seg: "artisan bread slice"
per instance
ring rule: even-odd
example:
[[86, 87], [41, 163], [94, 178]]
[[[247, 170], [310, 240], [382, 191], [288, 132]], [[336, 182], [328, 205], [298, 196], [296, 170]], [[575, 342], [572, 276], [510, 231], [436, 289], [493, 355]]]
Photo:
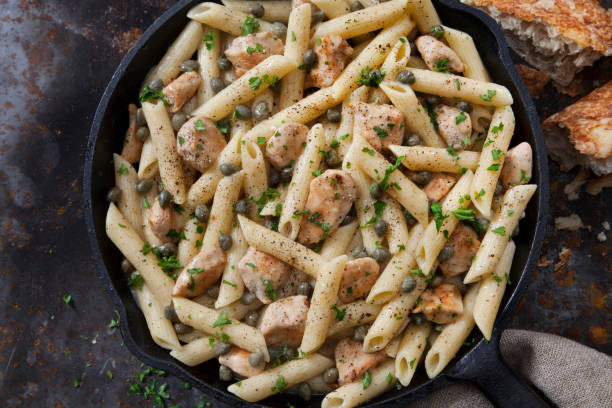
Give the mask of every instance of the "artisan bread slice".
[[584, 97], [574, 104], [569, 106], [545, 120], [542, 124], [549, 154], [555, 160], [560, 164], [562, 170], [566, 171], [578, 165], [590, 168], [596, 175], [606, 175], [612, 173], [612, 81], [611, 81]]
[[532, 66], [547, 73], [553, 80], [562, 85], [569, 85], [575, 74], [601, 57], [612, 55], [612, 12], [604, 9], [595, 0], [460, 0], [464, 3], [481, 8], [495, 19], [502, 26], [510, 46]]

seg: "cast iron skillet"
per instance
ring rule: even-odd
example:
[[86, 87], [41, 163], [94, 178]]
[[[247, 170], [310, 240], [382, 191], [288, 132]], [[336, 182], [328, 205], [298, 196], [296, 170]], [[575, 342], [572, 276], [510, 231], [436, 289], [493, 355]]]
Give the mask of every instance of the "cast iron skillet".
[[[127, 128], [127, 105], [137, 101], [140, 84], [150, 68], [156, 64], [187, 22], [186, 12], [200, 0], [182, 0], [172, 7], [148, 29], [122, 61], [112, 78], [97, 109], [89, 138], [84, 177], [84, 192], [87, 226], [97, 271], [110, 293], [115, 306], [121, 316], [121, 332], [128, 349], [145, 363], [171, 373], [191, 383], [214, 399], [216, 407], [318, 407], [322, 396], [315, 397], [308, 403], [288, 394], [271, 397], [259, 404], [251, 404], [238, 399], [225, 391], [228, 384], [219, 381], [217, 364], [213, 360], [194, 368], [183, 366], [152, 341], [144, 319], [130, 293], [125, 276], [120, 269], [121, 255], [105, 234], [105, 219], [108, 205], [103, 196], [114, 184], [112, 153], [120, 151], [124, 133]], [[508, 286], [500, 315], [497, 320], [491, 340], [487, 345], [475, 329], [468, 339], [475, 339], [472, 346], [465, 346], [442, 374], [430, 381], [420, 369], [410, 387], [399, 390], [393, 389], [371, 402], [368, 407], [400, 407], [429, 393], [433, 390], [458, 381], [469, 381], [478, 385], [491, 401], [502, 407], [529, 407], [546, 406], [544, 399], [513, 374], [501, 359], [498, 348], [500, 334], [508, 322], [530, 279], [538, 258], [545, 231], [548, 209], [549, 185], [546, 151], [535, 107], [514, 67], [502, 32], [493, 20], [481, 11], [450, 0], [434, 0], [438, 12], [446, 25], [465, 31], [475, 39], [479, 51], [494, 81], [508, 87], [515, 99], [513, 107], [517, 122], [513, 145], [523, 141], [530, 142], [535, 150], [533, 180], [539, 187], [526, 212], [526, 218], [521, 222], [520, 235], [515, 238], [517, 249], [510, 276], [513, 284]]]

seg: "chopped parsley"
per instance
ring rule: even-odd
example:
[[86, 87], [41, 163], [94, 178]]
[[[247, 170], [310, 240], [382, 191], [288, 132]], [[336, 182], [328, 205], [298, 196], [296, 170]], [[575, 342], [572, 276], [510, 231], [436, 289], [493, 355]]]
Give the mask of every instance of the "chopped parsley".
[[264, 51], [262, 44], [258, 43], [255, 44], [257, 45], [253, 48], [251, 47], [247, 47], [246, 52], [250, 55], [252, 55], [254, 53], [263, 53]]
[[128, 281], [128, 286], [132, 288], [134, 288], [140, 291], [142, 291], [143, 290], [144, 280], [142, 276], [138, 273], [134, 273], [130, 278]]
[[502, 236], [506, 236], [506, 228], [503, 226], [496, 228], [491, 231]]
[[241, 35], [246, 35], [256, 33], [259, 31], [260, 26], [259, 22], [256, 18], [249, 16], [247, 16], [241, 29]]
[[494, 90], [488, 90], [487, 93], [487, 95], [480, 95], [480, 98], [485, 101], [491, 101], [492, 98], [496, 95], [496, 91]]
[[318, 216], [319, 218], [320, 214], [319, 212], [315, 212], [312, 216], [308, 218], [308, 221], [315, 225], [319, 226], [323, 231], [324, 233], [320, 240], [321, 241], [325, 239], [328, 235], [331, 229], [331, 225], [327, 223], [318, 221]]
[[161, 267], [163, 272], [167, 275], [173, 279], [177, 279], [177, 274], [172, 271], [183, 268], [185, 266], [180, 265], [177, 260], [176, 255], [172, 255], [169, 257], [162, 257], [159, 261], [157, 265]]
[[119, 312], [115, 309], [114, 308], [114, 313], [116, 316], [116, 320], [115, 318], [111, 319], [110, 323], [108, 327], [111, 328], [116, 328], [120, 326], [120, 317]]
[[184, 232], [180, 232], [180, 233], [173, 229], [169, 229], [171, 230], [166, 234], [166, 237], [171, 238], [178, 238], [181, 240], [187, 240], [187, 239]]
[[381, 139], [383, 139], [389, 136], [389, 135], [386, 130], [378, 126], [374, 126], [373, 129], [376, 133], [377, 136]]
[[69, 293], [65, 293], [62, 297], [62, 299], [66, 305], [70, 305], [72, 298], [70, 294]]
[[507, 215], [511, 217], [512, 216], [514, 215], [515, 211], [513, 210], [508, 210], [507, 213]]
[[141, 202], [143, 208], [146, 209], [150, 209], [151, 207], [151, 206], [147, 198], [148, 197], [142, 197]]
[[461, 87], [459, 79], [454, 80], [456, 81], [456, 87], [459, 92], [461, 89]]
[[519, 184], [522, 184], [524, 180], [525, 184], [526, 183], [530, 181], [530, 177], [526, 177], [526, 173], [525, 170], [521, 169], [520, 171], [521, 175], [519, 182]]
[[275, 384], [276, 384], [272, 389], [272, 391], [276, 391], [281, 392], [286, 389], [287, 385], [285, 380], [283, 376], [279, 376], [276, 380]]
[[265, 292], [266, 296], [272, 301], [274, 301], [278, 298], [278, 294], [277, 289], [274, 288], [269, 280], [262, 278], [262, 282], [265, 286], [266, 287]]
[[361, 151], [370, 155], [370, 156], [374, 156], [375, 154], [375, 152], [371, 149], [364, 147]]
[[372, 381], [371, 375], [369, 370], [366, 370], [362, 382], [363, 388], [364, 390], [367, 389], [370, 385]]
[[262, 79], [259, 77], [251, 77], [249, 80], [249, 84], [252, 90], [258, 90], [262, 82]]
[[504, 276], [508, 284], [508, 285], [512, 285], [512, 282], [509, 277], [508, 273], [504, 273]]
[[346, 312], [346, 308], [342, 310], [338, 309], [334, 304], [331, 308], [331, 309], [334, 313], [334, 316], [336, 320], [341, 321], [344, 319]]
[[140, 102], [148, 102], [146, 101], [161, 99], [162, 101], [165, 105], [169, 105], [169, 103], [165, 97], [162, 91], [156, 91], [149, 86], [148, 85], [144, 88], [143, 92], [139, 98]]
[[193, 276], [200, 273], [204, 272], [204, 268], [195, 268], [191, 269], [188, 269], [187, 271], [189, 275], [190, 281], [188, 288], [189, 290], [194, 291], [195, 289], [195, 280]]
[[215, 38], [214, 31], [212, 31], [209, 33], [204, 35], [204, 40], [206, 48], [206, 49], [210, 51], [214, 47], [215, 43]]
[[486, 169], [489, 171], [498, 171], [500, 166], [500, 164], [498, 163], [494, 163], [496, 164], [493, 164]]
[[391, 387], [393, 384], [394, 378], [392, 374], [390, 373], [388, 373], [386, 377], [387, 383], [388, 383], [388, 387]]
[[359, 79], [355, 82], [361, 85], [364, 85], [376, 88], [380, 85], [384, 78], [386, 74], [384, 70], [371, 69], [369, 66], [367, 66], [361, 70]]
[[410, 367], [411, 369], [415, 367], [414, 366], [416, 362], [416, 358], [415, 358], [411, 360], [409, 364], [410, 364]]
[[497, 283], [501, 283], [502, 282], [502, 278], [496, 275], [494, 275], [493, 278]]
[[296, 36], [294, 31], [291, 31], [291, 41], [294, 42], [296, 41]]
[[377, 201], [373, 204], [375, 212], [375, 216], [373, 217], [369, 220], [362, 226], [360, 228], [364, 229], [376, 223], [382, 216], [386, 207], [386, 203], [382, 201]]
[[448, 146], [446, 149], [446, 150], [456, 161], [460, 160], [460, 158], [458, 154], [456, 152], [452, 146]]
[[231, 119], [232, 121], [241, 120], [242, 118], [242, 117], [239, 112], [238, 112], [236, 108], [234, 108]]
[[336, 148], [340, 146], [340, 144], [338, 140], [334, 139], [330, 142], [330, 147], [332, 148]]
[[215, 328], [219, 326], [231, 324], [232, 322], [228, 317], [228, 313], [224, 311], [220, 313], [220, 314], [216, 320], [211, 327]]
[[128, 171], [124, 164], [121, 164], [121, 165], [118, 172], [120, 175], [124, 175], [128, 173]]
[[237, 288], [237, 284], [231, 282], [224, 279], [223, 278], [222, 283], [230, 286], [231, 286], [235, 288]]
[[499, 160], [499, 157], [504, 155], [501, 149], [495, 149], [491, 151], [492, 157], [495, 161]]
[[434, 216], [435, 223], [437, 232], [439, 232], [442, 225], [445, 219], [449, 217], [448, 215], [443, 215], [441, 206], [437, 203], [435, 203], [430, 206], [432, 212]]
[[385, 191], [388, 189], [389, 185], [389, 180], [390, 176], [394, 171], [398, 169], [401, 164], [401, 162], [404, 158], [406, 156], [400, 156], [396, 158], [396, 160], [395, 164], [385, 169], [385, 175], [379, 184], [381, 190]]
[[443, 35], [444, 31], [443, 27], [440, 25], [435, 25], [430, 28], [430, 32], [434, 37], [439, 38]]
[[473, 209], [465, 209], [459, 208], [459, 209], [451, 211], [452, 214], [458, 219], [462, 221], [475, 221]]
[[483, 190], [482, 187], [480, 191], [476, 192], [475, 196], [477, 199], [485, 195], [485, 193], [484, 189]]
[[266, 138], [262, 136], [258, 136], [256, 142], [259, 145], [263, 145], [265, 146], [267, 142]]
[[[457, 125], [461, 123], [466, 120], [466, 116], [465, 112], [461, 111], [456, 117], [455, 120]], [[464, 138], [464, 144], [469, 144], [469, 138], [467, 143], [466, 143]]]
[[439, 60], [435, 63], [434, 70], [436, 72], [449, 73], [450, 71], [448, 65], [447, 66], [449, 59], [447, 58], [443, 58]]
[[228, 120], [227, 119], [223, 119], [216, 122], [215, 121], [215, 125], [219, 131], [222, 135], [227, 136], [229, 132], [230, 125]]

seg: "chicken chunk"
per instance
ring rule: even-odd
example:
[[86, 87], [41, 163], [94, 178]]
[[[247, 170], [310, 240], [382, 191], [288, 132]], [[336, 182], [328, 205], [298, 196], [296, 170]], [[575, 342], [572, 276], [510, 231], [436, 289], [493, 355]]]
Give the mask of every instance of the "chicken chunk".
[[178, 112], [185, 104], [188, 101], [194, 96], [200, 86], [202, 81], [200, 75], [196, 72], [186, 72], [173, 81], [163, 89], [163, 93], [170, 105], [170, 111], [173, 113]]
[[172, 292], [172, 296], [193, 297], [200, 295], [205, 292], [207, 288], [211, 286], [217, 282], [223, 272], [226, 262], [225, 252], [218, 247], [214, 247], [201, 250], [188, 264], [180, 274], [176, 282]]
[[264, 304], [268, 304], [276, 300], [278, 288], [283, 284], [290, 274], [290, 266], [274, 257], [258, 250], [254, 247], [249, 247], [247, 252], [240, 261], [238, 265], [238, 270], [243, 280], [246, 287]]
[[434, 173], [432, 177], [428, 183], [423, 190], [429, 200], [439, 201], [449, 192], [456, 182], [456, 178], [451, 175], [443, 173]]
[[265, 362], [262, 361], [260, 365], [255, 367], [251, 366], [248, 360], [251, 353], [249, 351], [236, 347], [232, 347], [228, 353], [219, 356], [219, 362], [220, 364], [229, 368], [235, 373], [244, 377], [250, 377], [263, 373], [265, 366]]
[[313, 50], [317, 57], [317, 61], [311, 70], [306, 80], [306, 87], [313, 87], [323, 88], [331, 86], [340, 75], [344, 69], [348, 59], [353, 53], [353, 49], [344, 38], [338, 35], [327, 35], [317, 40]]
[[280, 299], [270, 304], [263, 313], [258, 328], [264, 336], [268, 346], [287, 344], [296, 347], [300, 345], [304, 333], [309, 304], [307, 297], [302, 295], [298, 295]]
[[472, 228], [459, 224], [449, 238], [447, 245], [453, 248], [453, 256], [444, 262], [442, 262], [439, 266], [445, 276], [448, 277], [456, 276], [465, 272], [470, 268], [472, 261], [480, 245], [480, 241], [478, 236]]
[[278, 128], [278, 129], [267, 143], [265, 155], [272, 165], [278, 169], [281, 169], [289, 165], [292, 161], [297, 159], [302, 154], [309, 130], [307, 126], [297, 123], [286, 123]]
[[239, 77], [258, 64], [267, 58], [272, 55], [278, 55], [284, 53], [284, 47], [282, 41], [277, 36], [270, 32], [264, 31], [256, 33], [238, 37], [233, 40], [230, 47], [225, 50], [225, 55], [232, 63], [235, 68], [236, 75]]
[[463, 304], [461, 295], [459, 290], [455, 285], [444, 283], [436, 287], [425, 290], [421, 295], [422, 301], [413, 309], [412, 313], [423, 313], [427, 320], [440, 324], [445, 324], [450, 323], [458, 319], [463, 314]]
[[191, 119], [184, 124], [179, 131], [177, 137], [177, 150], [183, 161], [196, 170], [203, 172], [211, 166], [226, 145], [226, 141], [215, 125], [211, 120], [199, 116]]
[[384, 359], [385, 355], [384, 351], [380, 351], [372, 353], [367, 353], [363, 351], [363, 344], [350, 338], [343, 338], [337, 345], [335, 349], [335, 360], [339, 375], [338, 380], [341, 386], [354, 381], [360, 377], [368, 370], [374, 367]]
[[402, 124], [404, 120], [404, 115], [396, 108], [392, 105], [384, 104], [370, 104], [359, 102], [354, 105], [354, 125], [353, 130], [354, 134], [360, 134], [376, 150], [381, 153], [391, 145], [401, 145], [403, 140], [404, 132], [404, 128]]
[[470, 115], [454, 107], [441, 104], [434, 108], [438, 125], [438, 130], [440, 135], [448, 145], [453, 147], [457, 150], [464, 147], [471, 136], [472, 132], [472, 125]]
[[531, 179], [532, 173], [532, 149], [529, 143], [523, 142], [508, 151], [505, 158], [501, 174], [501, 179], [505, 188], [527, 183]]
[[378, 278], [379, 274], [379, 264], [373, 259], [369, 257], [365, 257], [350, 261], [346, 264], [339, 291], [339, 298], [342, 303], [349, 303], [361, 298], [365, 298]]
[[169, 239], [167, 236], [171, 229], [178, 229], [179, 222], [173, 209], [170, 205], [163, 209], [156, 198], [149, 213], [148, 222], [152, 232], [162, 241], [168, 241]]
[[307, 213], [302, 220], [298, 237], [299, 242], [306, 245], [315, 244], [335, 232], [347, 214], [358, 195], [355, 183], [347, 172], [340, 170], [327, 170], [321, 175], [312, 180], [306, 205]]
[[449, 47], [432, 36], [428, 35], [423, 35], [416, 39], [415, 44], [423, 60], [430, 70], [441, 72], [446, 72], [461, 73], [465, 71], [465, 66], [457, 54]]

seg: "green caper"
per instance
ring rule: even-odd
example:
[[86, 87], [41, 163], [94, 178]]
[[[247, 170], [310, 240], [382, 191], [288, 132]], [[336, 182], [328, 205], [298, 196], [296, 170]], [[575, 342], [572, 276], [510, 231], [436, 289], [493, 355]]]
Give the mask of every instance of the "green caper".
[[251, 15], [257, 18], [261, 18], [265, 15], [265, 10], [262, 4], [260, 3], [253, 3], [249, 6], [248, 10]]
[[170, 203], [172, 199], [172, 197], [170, 193], [166, 190], [162, 190], [159, 194], [158, 197], [158, 201], [161, 208], [167, 208]]
[[136, 139], [142, 142], [143, 142], [149, 137], [150, 133], [148, 127], [144, 126], [139, 128], [138, 128], [135, 135]]
[[279, 37], [283, 37], [286, 36], [287, 32], [287, 26], [281, 22], [274, 22], [271, 27], [272, 33]]
[[231, 350], [231, 346], [229, 343], [225, 342], [218, 342], [215, 346], [215, 355], [218, 356], [226, 354]]
[[412, 174], [411, 179], [414, 183], [420, 186], [423, 186], [427, 184], [431, 180], [432, 176], [432, 174], [428, 171], [419, 171], [421, 172], [416, 172]]
[[416, 224], [417, 222], [417, 221], [408, 210], [404, 209], [403, 208], [403, 213], [406, 220], [408, 226], [412, 226]]
[[400, 82], [406, 84], [414, 84], [415, 80], [415, 78], [414, 74], [410, 71], [406, 70], [401, 70], [397, 75], [396, 79]]
[[228, 382], [232, 380], [232, 374], [231, 369], [226, 366], [222, 365], [220, 365], [219, 370], [219, 377], [221, 381], [225, 381]]
[[323, 379], [325, 383], [330, 384], [334, 383], [338, 378], [339, 373], [338, 372], [337, 368], [333, 367], [326, 370], [323, 375]]
[[423, 140], [421, 136], [417, 134], [410, 134], [412, 135], [407, 135], [406, 142], [407, 145], [410, 146], [416, 146], [421, 145], [423, 144]]
[[387, 261], [390, 257], [390, 254], [388, 250], [384, 248], [376, 248], [373, 252], [371, 256], [373, 259], [379, 263], [383, 263]]
[[128, 274], [134, 271], [135, 269], [133, 265], [126, 259], [124, 259], [121, 263], [121, 268], [124, 273]]
[[379, 219], [375, 222], [374, 226], [374, 230], [377, 236], [381, 237], [384, 236], [388, 229], [388, 224], [385, 220], [381, 219]]
[[164, 87], [164, 84], [162, 80], [158, 78], [156, 78], [149, 84], [149, 88], [150, 88], [155, 91], [158, 92], [162, 91]]
[[280, 178], [281, 182], [286, 183], [290, 182], [292, 180], [293, 174], [293, 168], [290, 166], [286, 166], [288, 167], [283, 168], [280, 173]]
[[232, 65], [230, 61], [227, 57], [223, 56], [220, 56], [217, 60], [217, 65], [220, 70], [225, 71], [230, 70], [232, 67]]
[[320, 10], [319, 11], [313, 12], [311, 18], [311, 23], [312, 25], [317, 24], [321, 22], [325, 19], [326, 16], [324, 11]]
[[219, 168], [221, 172], [224, 176], [230, 176], [235, 173], [239, 170], [238, 166], [234, 163], [228, 162], [224, 163], [222, 163]]
[[178, 334], [187, 334], [193, 331], [193, 328], [190, 326], [186, 325], [182, 323], [175, 323], [174, 326], [175, 332]]
[[355, 330], [353, 336], [354, 340], [359, 342], [363, 341], [365, 337], [367, 334], [367, 327], [365, 326], [358, 326]]
[[239, 214], [248, 214], [248, 213], [250, 209], [250, 203], [246, 200], [239, 200], [235, 205], [234, 212], [238, 213]]
[[252, 111], [253, 117], [257, 120], [263, 120], [267, 118], [269, 116], [270, 112], [266, 103], [264, 102], [259, 102], [253, 106]]
[[235, 105], [235, 109], [240, 118], [244, 120], [248, 120], [252, 118], [251, 110], [247, 105], [241, 104]]
[[210, 214], [210, 212], [209, 208], [205, 205], [201, 204], [202, 205], [197, 205], [195, 211], [195, 215], [196, 219], [200, 222], [207, 222], [209, 218]]
[[377, 200], [381, 198], [383, 194], [383, 192], [379, 184], [378, 183], [374, 183], [370, 186], [369, 193], [370, 191], [370, 195], [373, 199]]
[[353, 1], [351, 4], [350, 8], [351, 12], [354, 12], [362, 9], [365, 7], [358, 1]]
[[416, 279], [412, 276], [407, 276], [402, 280], [401, 287], [401, 291], [407, 293], [412, 291], [416, 286]]
[[298, 286], [297, 290], [297, 294], [300, 295], [307, 296], [307, 297], [311, 295], [312, 291], [312, 286], [307, 282], [301, 282]]
[[233, 240], [231, 236], [226, 234], [221, 233], [221, 234], [218, 239], [219, 244], [221, 249], [225, 251], [227, 251], [231, 248], [233, 244]]
[[145, 194], [150, 191], [153, 186], [153, 181], [151, 180], [140, 180], [135, 186], [136, 191], [140, 194]]
[[438, 260], [441, 262], [444, 262], [451, 258], [454, 254], [454, 250], [452, 246], [446, 245], [440, 252], [438, 256]]
[[331, 149], [333, 150], [328, 151], [326, 156], [325, 159], [326, 164], [329, 168], [333, 168], [338, 167], [343, 162], [336, 151], [336, 150]]
[[245, 319], [245, 323], [250, 326], [255, 327], [259, 318], [259, 316], [258, 312], [254, 311], [250, 311], [246, 316]]
[[212, 298], [216, 298], [219, 296], [220, 288], [218, 285], [216, 285], [208, 288], [206, 292], [208, 296], [209, 296]]
[[211, 87], [213, 91], [215, 94], [220, 92], [221, 91], [226, 87], [226, 83], [222, 78], [218, 77], [215, 77], [211, 79]]
[[425, 320], [423, 314], [419, 313], [415, 314], [411, 314], [411, 320], [414, 324], [419, 325], [421, 325]]
[[367, 252], [365, 248], [360, 246], [356, 246], [358, 247], [353, 248], [351, 252], [352, 256], [357, 259], [357, 258], [361, 258], [368, 257], [368, 256]]
[[473, 105], [466, 101], [461, 101], [456, 104], [456, 107], [460, 110], [464, 112], [468, 112], [469, 113], [473, 111]]
[[169, 257], [176, 254], [177, 252], [177, 247], [174, 243], [168, 242], [158, 247], [158, 249], [161, 255], [165, 257]]
[[178, 323], [180, 322], [175, 310], [173, 306], [172, 305], [168, 305], [164, 307], [164, 317], [174, 323]]
[[111, 190], [110, 189], [106, 195], [106, 197], [107, 201], [115, 203], [119, 201], [121, 197], [122, 192], [120, 191], [122, 190], [117, 187], [113, 187]]
[[308, 49], [304, 54], [304, 65], [308, 68], [312, 67], [315, 63], [317, 58], [315, 53], [312, 49]]
[[183, 62], [182, 62], [180, 66], [181, 71], [184, 72], [188, 72], [197, 71], [200, 67], [200, 65], [198, 61], [192, 60], [187, 60]]
[[430, 33], [435, 37], [440, 39], [444, 32], [444, 29], [442, 25], [435, 25], [430, 28]]
[[341, 121], [341, 113], [337, 110], [329, 108], [326, 112], [326, 116], [329, 121], [333, 123], [337, 123]]
[[258, 350], [254, 352], [249, 355], [248, 360], [249, 364], [253, 367], [257, 367], [261, 365], [264, 361], [264, 356], [262, 352]]
[[178, 132], [187, 120], [187, 116], [184, 113], [180, 112], [173, 115], [171, 120], [172, 126], [175, 132]]
[[255, 301], [256, 297], [253, 293], [249, 292], [247, 292], [243, 294], [240, 300], [240, 302], [244, 305], [249, 305], [253, 303]]
[[476, 220], [479, 225], [479, 230], [483, 231], [483, 232], [487, 230], [489, 226], [489, 222], [487, 219], [483, 218], [480, 218]]
[[306, 401], [310, 401], [312, 394], [310, 387], [307, 383], [304, 382], [299, 385], [298, 390], [298, 396], [302, 399]]
[[147, 125], [146, 116], [145, 118], [144, 112], [142, 108], [139, 108], [137, 111], [136, 118], [136, 122], [139, 127], [143, 127]]
[[275, 167], [271, 166], [270, 169], [268, 177], [268, 181], [270, 186], [272, 187], [276, 187], [280, 182], [280, 173]]
[[428, 95], [425, 97], [425, 101], [431, 106], [435, 106], [441, 103], [441, 98], [437, 95]]

